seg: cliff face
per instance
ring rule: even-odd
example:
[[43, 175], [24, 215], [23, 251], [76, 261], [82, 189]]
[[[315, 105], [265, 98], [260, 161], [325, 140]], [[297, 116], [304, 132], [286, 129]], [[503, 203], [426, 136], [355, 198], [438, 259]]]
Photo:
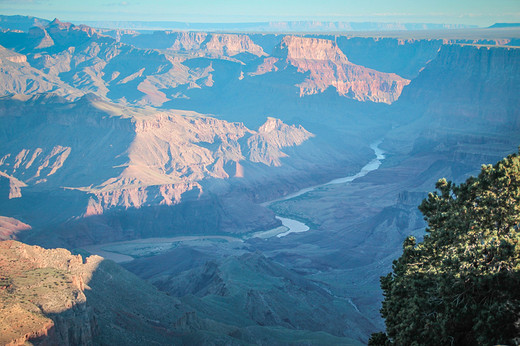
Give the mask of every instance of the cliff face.
[[136, 46], [141, 47], [146, 44], [146, 48], [157, 47], [157, 43], [161, 41], [161, 44], [164, 48], [169, 49], [181, 51], [195, 51], [200, 50], [202, 45], [206, 40], [209, 34], [201, 32], [166, 32], [156, 31], [151, 38], [147, 40], [143, 40]]
[[4, 216], [0, 216], [0, 241], [5, 240], [12, 239], [16, 239], [17, 233], [31, 229], [31, 226], [24, 223], [16, 219]]
[[459, 45], [444, 45], [436, 58], [430, 62], [413, 82], [403, 91], [402, 99], [397, 103], [403, 107], [416, 108], [410, 112], [417, 114], [423, 112], [431, 119], [435, 119], [439, 122], [453, 123], [468, 122], [467, 127], [478, 121], [499, 126], [509, 124], [515, 128], [520, 126], [518, 111], [520, 104], [518, 97], [520, 93], [520, 50], [512, 48], [504, 48], [471, 46]]
[[458, 35], [452, 34], [448, 30], [436, 36], [429, 34], [403, 35], [403, 38], [381, 35], [384, 37], [355, 37], [338, 35], [333, 37], [338, 46], [351, 62], [380, 71], [390, 73], [395, 73], [407, 79], [414, 79], [429, 61], [434, 59], [442, 46], [456, 44], [485, 45], [493, 47], [508, 45], [514, 46], [516, 41], [511, 34], [503, 33], [489, 36], [483, 31], [480, 36], [469, 31]]
[[199, 56], [223, 56], [232, 57], [241, 53], [248, 53], [258, 56], [266, 55], [261, 47], [253, 42], [248, 35], [207, 33], [201, 32], [190, 32], [184, 31], [180, 32], [160, 31], [156, 31], [151, 35], [124, 37], [123, 42], [131, 44], [141, 48], [156, 48], [167, 49], [173, 52], [187, 52]]
[[341, 50], [349, 59], [352, 63], [357, 64], [383, 72], [394, 73], [408, 79], [412, 79], [416, 77], [424, 66], [437, 55], [440, 48], [445, 42], [440, 39], [409, 39], [387, 38], [367, 38], [340, 36], [335, 38], [338, 46]]
[[171, 205], [180, 203], [183, 194], [191, 190], [198, 191], [199, 196], [205, 192], [201, 184], [210, 179], [226, 179], [234, 177], [249, 179], [249, 170], [243, 168], [251, 163], [261, 163], [267, 166], [282, 166], [281, 158], [289, 156], [282, 149], [302, 144], [313, 135], [301, 127], [289, 126], [277, 119], [271, 118], [257, 131], [250, 130], [242, 124], [226, 122], [192, 113], [169, 112], [156, 114], [145, 119], [136, 119], [134, 124], [136, 135], [128, 150], [128, 164], [121, 174], [89, 189], [92, 195], [86, 215], [98, 214], [113, 207], [140, 207], [148, 205]]
[[211, 53], [215, 53], [222, 55], [234, 56], [240, 53], [249, 53], [258, 56], [266, 55], [263, 51], [261, 47], [257, 45], [246, 35], [222, 34], [211, 34], [209, 41], [204, 45], [200, 48], [208, 50]]
[[0, 267], [2, 271], [0, 278], [1, 282], [0, 291], [0, 308], [2, 316], [1, 322], [3, 331], [0, 335], [0, 343], [17, 345], [26, 342], [43, 342], [47, 344], [76, 344], [87, 345], [92, 344], [97, 331], [96, 321], [92, 310], [86, 303], [85, 289], [89, 289], [88, 283], [102, 258], [97, 256], [89, 257], [84, 263], [81, 256], [73, 256], [66, 249], [46, 250], [39, 247], [32, 247], [13, 241], [0, 242]]
[[[257, 131], [251, 130], [240, 123], [233, 123], [187, 111], [156, 111], [117, 106], [92, 96], [87, 96], [77, 102], [55, 101], [39, 97], [24, 102], [6, 99], [0, 112], [8, 135], [0, 152], [0, 174], [9, 198], [22, 198], [25, 191], [50, 191], [56, 188], [66, 188], [91, 196], [87, 206], [83, 207], [85, 216], [100, 214], [114, 207], [135, 208], [145, 206], [178, 204], [186, 192], [194, 189], [198, 195], [205, 193], [203, 186], [208, 180], [233, 178], [254, 179], [252, 165], [258, 163], [265, 167], [282, 165], [281, 159], [288, 156], [283, 148], [298, 146], [313, 136], [300, 126], [289, 126], [272, 117]], [[30, 105], [32, 111], [24, 113], [23, 108]], [[21, 142], [17, 140], [21, 135], [25, 140]], [[16, 108], [16, 116], [11, 116]]]
[[288, 64], [296, 67], [300, 73], [311, 73], [303, 83], [299, 84], [300, 95], [311, 95], [325, 91], [329, 87], [334, 87], [340, 95], [362, 101], [367, 101], [391, 103], [397, 100], [403, 88], [409, 81], [395, 74], [383, 73], [351, 63], [332, 40], [286, 36], [275, 50], [274, 56], [283, 59]]

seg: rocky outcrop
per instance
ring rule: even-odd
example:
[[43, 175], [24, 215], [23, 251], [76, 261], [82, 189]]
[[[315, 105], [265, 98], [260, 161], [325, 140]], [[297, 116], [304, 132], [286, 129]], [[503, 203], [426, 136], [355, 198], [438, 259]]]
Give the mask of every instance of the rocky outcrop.
[[150, 35], [145, 35], [125, 37], [124, 42], [129, 43], [141, 48], [156, 48], [167, 49], [174, 52], [188, 52], [200, 56], [221, 56], [232, 57], [241, 53], [249, 53], [253, 55], [260, 56], [266, 55], [261, 47], [253, 42], [249, 36], [244, 34], [224, 34], [197, 32], [181, 31], [157, 31]]
[[257, 133], [252, 136], [248, 139], [249, 159], [253, 162], [260, 162], [267, 165], [282, 166], [280, 159], [287, 156], [281, 149], [285, 147], [297, 146], [314, 136], [301, 126], [289, 125], [284, 124], [281, 120], [270, 117], [259, 129]]
[[270, 118], [259, 128], [258, 132], [250, 130], [240, 123], [231, 123], [192, 113], [183, 115], [173, 112], [156, 114], [145, 119], [136, 119], [134, 123], [136, 135], [128, 150], [129, 161], [121, 174], [89, 189], [93, 194], [87, 214], [92, 215], [112, 207], [139, 207], [147, 205], [171, 205], [180, 203], [182, 195], [188, 191], [196, 189], [199, 195], [203, 193], [202, 181], [210, 178], [225, 179], [232, 177], [246, 178], [241, 162], [247, 161], [272, 166], [282, 166], [281, 158], [288, 156], [281, 149], [299, 145], [313, 136], [301, 126], [288, 126], [278, 119]]
[[255, 44], [247, 35], [225, 34], [211, 34], [209, 41], [201, 47], [211, 53], [215, 53], [219, 55], [235, 56], [240, 53], [249, 53], [258, 56], [266, 55], [261, 47]]
[[57, 94], [75, 96], [82, 93], [67, 85], [56, 76], [50, 76], [43, 72], [31, 66], [27, 61], [27, 55], [19, 54], [0, 45], [0, 72], [3, 76], [0, 80], [0, 95], [13, 94], [33, 94], [53, 91]]
[[7, 217], [3, 216], [0, 216], [0, 241], [4, 240], [13, 239], [17, 239], [17, 233], [24, 231], [30, 230], [31, 226], [20, 221], [14, 218]]
[[5, 173], [0, 171], [0, 193], [2, 193], [4, 198], [7, 196], [10, 199], [23, 197], [21, 191], [22, 189], [28, 185], [21, 181], [16, 178]]
[[[174, 205], [180, 203], [183, 195], [190, 191], [196, 191], [195, 196], [203, 194], [205, 182], [212, 179], [249, 178], [248, 169], [243, 167], [258, 162], [266, 167], [282, 165], [282, 159], [288, 156], [283, 148], [298, 146], [313, 136], [301, 126], [287, 125], [275, 118], [270, 118], [256, 131], [248, 129], [244, 124], [230, 122], [187, 111], [157, 111], [117, 106], [92, 95], [88, 95], [76, 102], [71, 102], [35, 97], [24, 102], [26, 106], [36, 107], [39, 111], [22, 115], [23, 109], [15, 110], [20, 101], [6, 100], [0, 113], [8, 122], [10, 137], [14, 140], [18, 133], [28, 137], [22, 147], [15, 141], [6, 141], [0, 152], [0, 174], [10, 198], [22, 197], [22, 188], [37, 186], [41, 189], [66, 188], [90, 195], [88, 206], [84, 205], [84, 216], [98, 215], [112, 208], [138, 208], [144, 206]], [[41, 131], [51, 133], [53, 136], [39, 137]], [[99, 148], [93, 152], [92, 142]], [[83, 177], [79, 183], [73, 176]]]
[[[169, 32], [167, 31], [163, 32], [157, 31], [159, 32], [154, 32], [152, 40], [159, 40], [160, 36], [164, 42], [168, 42], [164, 47], [176, 51], [196, 51], [201, 49], [202, 45], [206, 40], [209, 34], [201, 32]], [[150, 41], [148, 41], [148, 47], [150, 48], [156, 44], [150, 44]]]
[[28, 62], [27, 61], [27, 57], [25, 55], [17, 53], [4, 47], [0, 46], [0, 63], [1, 65], [3, 60], [4, 60], [19, 64]]
[[65, 249], [48, 250], [38, 247], [33, 247], [13, 241], [0, 242], [0, 266], [2, 270], [0, 293], [1, 299], [0, 307], [3, 317], [1, 324], [3, 330], [0, 342], [4, 344], [21, 344], [25, 342], [41, 342], [47, 344], [68, 344], [87, 345], [92, 344], [97, 331], [96, 322], [92, 310], [86, 303], [85, 289], [88, 289], [88, 283], [102, 258], [96, 256], [90, 257], [84, 262], [81, 256], [73, 256]]
[[301, 96], [320, 93], [331, 87], [335, 88], [338, 94], [361, 101], [367, 101], [391, 103], [397, 100], [403, 88], [409, 81], [395, 74], [383, 73], [351, 63], [334, 42], [330, 40], [291, 36], [286, 36], [275, 49], [274, 56], [284, 60], [286, 64], [294, 66], [302, 73], [311, 73], [299, 86]]

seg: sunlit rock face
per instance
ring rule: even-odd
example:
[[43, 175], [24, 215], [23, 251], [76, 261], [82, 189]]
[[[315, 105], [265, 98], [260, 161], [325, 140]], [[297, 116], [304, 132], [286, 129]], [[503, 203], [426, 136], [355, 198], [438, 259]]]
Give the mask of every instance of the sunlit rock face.
[[0, 241], [3, 240], [15, 239], [20, 232], [30, 230], [31, 226], [20, 221], [14, 218], [2, 216], [0, 216]]
[[0, 308], [2, 316], [1, 323], [3, 332], [0, 337], [1, 344], [22, 344], [26, 342], [36, 342], [43, 340], [47, 343], [54, 344], [92, 344], [97, 331], [96, 321], [91, 307], [86, 305], [85, 291], [91, 288], [87, 285], [102, 259], [98, 256], [91, 256], [84, 261], [80, 255], [75, 256], [65, 249], [48, 250], [38, 247], [34, 247], [13, 241], [0, 242], [0, 265], [2, 272], [0, 295], [1, 299]]
[[290, 36], [286, 36], [278, 47], [276, 47], [274, 55], [289, 64], [296, 67], [302, 73], [309, 72], [310, 74], [303, 83], [298, 85], [301, 96], [319, 93], [330, 87], [334, 87], [338, 94], [361, 101], [391, 103], [397, 100], [403, 89], [410, 81], [393, 74], [380, 72], [351, 63], [345, 55], [332, 40]]
[[132, 37], [125, 37], [124, 41], [141, 48], [157, 48], [166, 49], [172, 52], [181, 52], [193, 54], [199, 56], [223, 56], [232, 57], [241, 53], [249, 53], [256, 56], [261, 56], [266, 55], [261, 46], [255, 44], [247, 34], [226, 34], [182, 31], [157, 31], [150, 35], [144, 36], [140, 35], [136, 35]]
[[[288, 147], [298, 146], [313, 136], [301, 126], [287, 125], [278, 119], [270, 118], [257, 131], [248, 129], [241, 123], [233, 123], [192, 112], [143, 110], [124, 108], [88, 95], [76, 103], [50, 103], [40, 98], [32, 100], [50, 113], [19, 116], [10, 119], [20, 127], [16, 131], [28, 133], [46, 128], [52, 136], [42, 137], [35, 135], [23, 143], [4, 147], [0, 159], [2, 179], [9, 183], [9, 198], [21, 197], [23, 189], [28, 186], [47, 188], [60, 187], [82, 191], [92, 196], [85, 212], [85, 216], [97, 214], [114, 207], [137, 208], [147, 205], [170, 205], [180, 203], [182, 194], [195, 188], [200, 195], [205, 191], [200, 183], [209, 179], [248, 178], [246, 166], [250, 163], [260, 163], [265, 167], [282, 165], [281, 159], [288, 156], [283, 150]], [[99, 151], [94, 153], [85, 144], [93, 140], [96, 136]], [[79, 181], [67, 173], [74, 169], [74, 175], [84, 177]], [[9, 118], [10, 106], [6, 106], [4, 118]], [[37, 116], [41, 125], [37, 126], [29, 118], [36, 120]]]

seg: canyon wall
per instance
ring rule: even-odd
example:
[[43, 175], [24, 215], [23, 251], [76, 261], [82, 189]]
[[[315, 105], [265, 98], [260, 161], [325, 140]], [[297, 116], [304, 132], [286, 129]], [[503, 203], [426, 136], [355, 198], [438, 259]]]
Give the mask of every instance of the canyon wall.
[[[48, 345], [53, 344], [95, 345], [118, 344], [132, 345], [153, 344], [165, 345], [178, 344], [248, 344], [262, 342], [275, 343], [280, 339], [298, 340], [303, 343], [358, 344], [359, 340], [334, 335], [320, 331], [299, 330], [288, 323], [283, 326], [270, 323], [260, 325], [249, 319], [222, 322], [225, 312], [209, 315], [211, 304], [201, 305], [197, 302], [182, 301], [163, 292], [117, 265], [98, 256], [84, 257], [80, 255], [73, 255], [65, 249], [45, 249], [13, 241], [1, 241], [0, 246], [0, 264], [3, 272], [0, 278], [1, 343], [7, 345], [21, 345], [27, 343]], [[321, 296], [324, 301], [335, 299], [316, 286], [311, 294], [302, 293], [299, 287], [314, 285], [264, 259], [254, 260], [270, 271], [275, 270], [294, 281], [294, 294], [310, 298], [313, 294]], [[352, 326], [337, 317], [339, 330], [334, 330], [334, 334], [342, 334], [345, 326], [357, 332], [362, 324], [352, 319]], [[308, 304], [304, 309], [312, 309], [316, 306]], [[255, 315], [260, 318], [263, 312], [259, 310]]]

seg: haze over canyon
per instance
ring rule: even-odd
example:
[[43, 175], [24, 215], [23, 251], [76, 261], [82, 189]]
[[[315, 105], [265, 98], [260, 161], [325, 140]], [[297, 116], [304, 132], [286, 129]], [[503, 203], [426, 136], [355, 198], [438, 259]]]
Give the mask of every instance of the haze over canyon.
[[0, 343], [17, 345], [26, 342], [50, 344], [205, 344], [209, 345], [366, 344], [371, 333], [385, 329], [379, 313], [383, 296], [378, 279], [389, 272], [408, 234], [423, 239], [426, 225], [417, 207], [442, 176], [458, 183], [479, 172], [481, 165], [494, 162], [517, 150], [520, 140], [520, 31], [518, 27], [472, 28], [462, 27], [443, 30], [332, 33], [298, 33], [300, 22], [269, 33], [251, 29], [220, 31], [143, 31], [94, 27], [22, 16], [0, 16], [0, 241]]

